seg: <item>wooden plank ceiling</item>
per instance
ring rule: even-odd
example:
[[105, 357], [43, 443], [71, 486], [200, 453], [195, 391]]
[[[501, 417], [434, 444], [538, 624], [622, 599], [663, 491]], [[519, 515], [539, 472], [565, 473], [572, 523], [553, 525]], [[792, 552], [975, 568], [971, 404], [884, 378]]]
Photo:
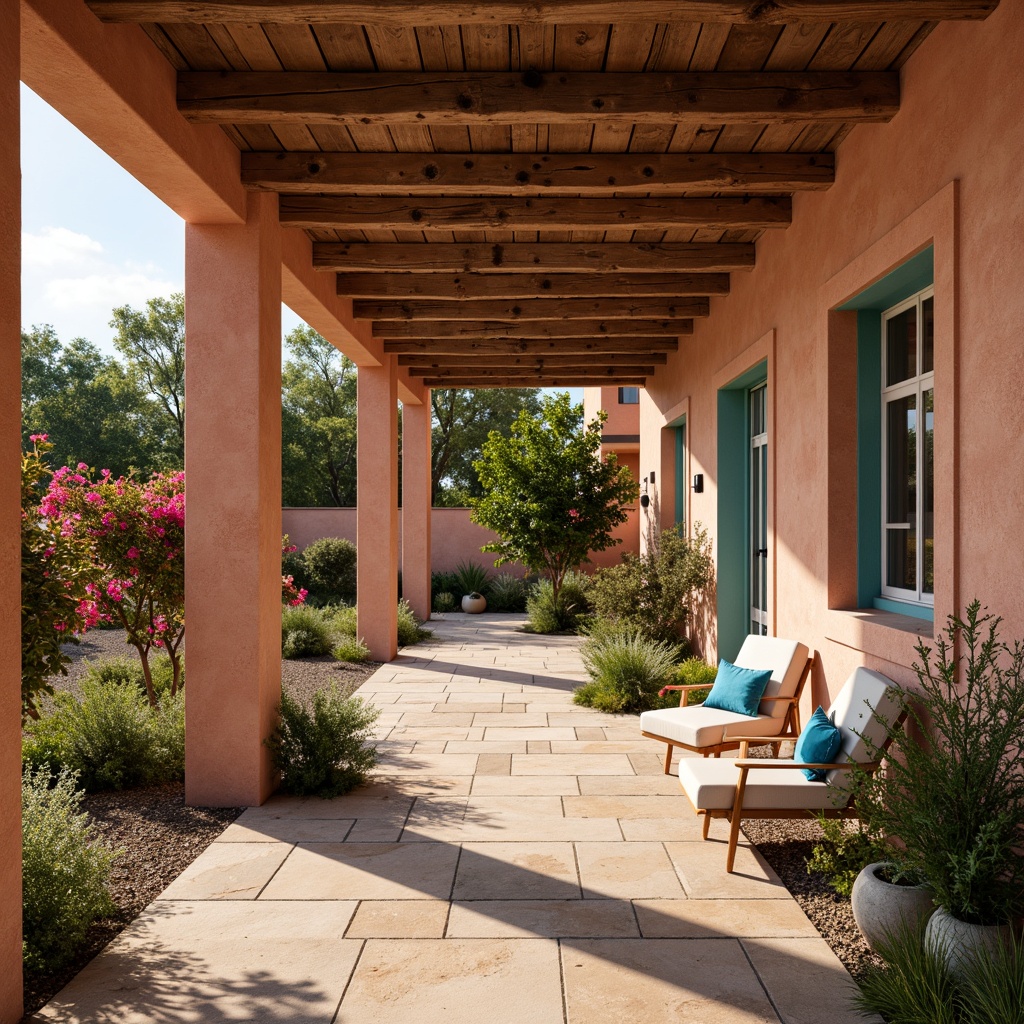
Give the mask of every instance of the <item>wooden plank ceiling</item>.
[[179, 109], [190, 121], [220, 124], [242, 152], [242, 178], [248, 188], [279, 192], [281, 223], [310, 233], [316, 268], [337, 274], [338, 293], [355, 298], [354, 315], [371, 321], [386, 350], [429, 386], [506, 387], [644, 383], [729, 288], [729, 275], [751, 269], [759, 235], [788, 226], [794, 192], [826, 189], [833, 181], [835, 149], [856, 124], [891, 120], [899, 108], [899, 69], [939, 20], [985, 18], [999, 0], [338, 0], [88, 0], [101, 20], [140, 23], [178, 72]]

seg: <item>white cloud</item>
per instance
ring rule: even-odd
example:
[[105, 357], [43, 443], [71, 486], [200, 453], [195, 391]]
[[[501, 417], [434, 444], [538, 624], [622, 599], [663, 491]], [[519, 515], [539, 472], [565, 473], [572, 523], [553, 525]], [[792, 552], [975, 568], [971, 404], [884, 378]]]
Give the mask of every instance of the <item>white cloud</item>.
[[127, 272], [112, 268], [104, 273], [92, 273], [77, 277], [50, 278], [45, 284], [45, 297], [56, 309], [80, 309], [84, 307], [100, 308], [106, 311], [127, 304], [137, 308], [144, 307], [146, 300], [158, 296], [165, 296], [179, 289], [178, 285], [165, 279], [137, 272]]
[[86, 235], [66, 228], [46, 226], [39, 233], [23, 232], [22, 237], [22, 256], [23, 264], [30, 267], [44, 268], [61, 266], [91, 264], [104, 252], [102, 244]]

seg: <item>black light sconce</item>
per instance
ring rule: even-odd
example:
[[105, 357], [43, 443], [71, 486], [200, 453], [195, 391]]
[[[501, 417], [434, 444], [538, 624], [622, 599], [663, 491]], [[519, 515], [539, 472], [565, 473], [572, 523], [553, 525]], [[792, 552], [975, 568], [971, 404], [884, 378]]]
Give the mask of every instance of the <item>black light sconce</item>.
[[646, 509], [650, 506], [650, 497], [647, 491], [648, 486], [648, 482], [647, 478], [644, 478], [642, 487], [642, 491], [640, 495], [640, 504], [641, 508]]
[[693, 489], [694, 493], [703, 493], [703, 474], [695, 474], [693, 478]]

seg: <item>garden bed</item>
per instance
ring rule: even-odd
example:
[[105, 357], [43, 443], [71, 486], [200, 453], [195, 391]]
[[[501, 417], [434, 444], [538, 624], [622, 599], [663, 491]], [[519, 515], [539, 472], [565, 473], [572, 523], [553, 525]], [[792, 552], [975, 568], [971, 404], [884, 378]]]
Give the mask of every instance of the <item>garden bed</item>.
[[[183, 783], [90, 794], [83, 799], [82, 809], [90, 815], [94, 836], [120, 853], [111, 870], [109, 888], [118, 913], [95, 923], [75, 958], [56, 973], [25, 975], [24, 996], [26, 1016], [31, 1015], [54, 996], [222, 833], [244, 808], [202, 808], [185, 806]], [[380, 666], [374, 663], [355, 664], [338, 662], [328, 656], [282, 662], [282, 687], [305, 704], [316, 691], [334, 682], [345, 695], [351, 693]], [[67, 676], [52, 680], [57, 689], [74, 689], [90, 663], [120, 656], [136, 656], [119, 629], [91, 631], [79, 644], [64, 648], [72, 657]]]

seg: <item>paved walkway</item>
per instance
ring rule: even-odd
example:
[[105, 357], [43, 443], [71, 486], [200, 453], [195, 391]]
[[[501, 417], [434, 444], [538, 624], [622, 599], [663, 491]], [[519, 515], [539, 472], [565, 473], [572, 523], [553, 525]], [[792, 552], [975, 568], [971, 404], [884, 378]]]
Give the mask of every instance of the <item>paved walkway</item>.
[[571, 705], [571, 689], [583, 677], [576, 638], [533, 637], [519, 632], [514, 617], [453, 615], [435, 624], [436, 642], [409, 650], [374, 674], [359, 692], [380, 705], [381, 766], [375, 783], [334, 801], [277, 798], [242, 815], [148, 910], [41, 1012], [38, 1019], [83, 1022], [298, 1022], [376, 1024], [852, 1024], [860, 1020], [847, 1007], [850, 978], [772, 872], [749, 847], [740, 849], [735, 876], [724, 874], [724, 833], [716, 821], [710, 842], [701, 842], [698, 822], [674, 779], [661, 774], [661, 750], [639, 736], [636, 718], [605, 715]]

